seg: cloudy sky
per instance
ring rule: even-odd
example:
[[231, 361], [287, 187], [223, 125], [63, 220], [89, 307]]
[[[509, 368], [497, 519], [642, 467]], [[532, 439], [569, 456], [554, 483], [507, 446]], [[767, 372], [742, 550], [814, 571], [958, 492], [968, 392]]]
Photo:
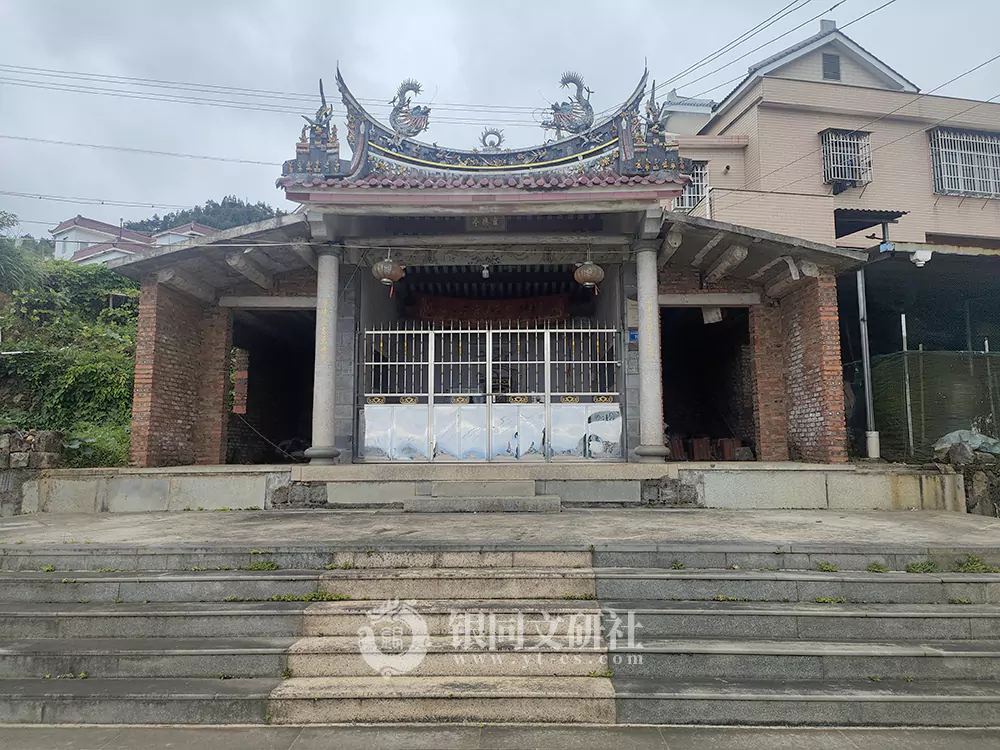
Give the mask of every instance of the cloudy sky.
[[[171, 206], [189, 206], [229, 194], [290, 209], [274, 185], [282, 161], [292, 156], [304, 113], [311, 113], [317, 104], [295, 94], [312, 94], [323, 76], [340, 124], [345, 113], [335, 92], [334, 73], [337, 61], [356, 96], [374, 102], [369, 109], [384, 119], [397, 84], [406, 77], [418, 78], [426, 90], [416, 101], [432, 105], [432, 125], [425, 140], [458, 147], [473, 147], [481, 130], [490, 123], [504, 129], [509, 146], [542, 142], [534, 111], [565, 95], [556, 84], [564, 69], [583, 73], [597, 111], [615, 105], [631, 92], [647, 59], [653, 78], [665, 81], [786, 7], [790, 0], [383, 0], [284, 0], [0, 0], [0, 136], [16, 136], [275, 163], [240, 164], [0, 138], [0, 191], [130, 201]], [[849, 28], [846, 33], [926, 91], [996, 54], [1000, 7], [996, 0], [899, 0]], [[832, 18], [842, 25], [883, 4], [886, 0], [846, 0], [825, 14], [838, 0], [798, 0], [793, 12], [736, 49], [676, 80], [680, 94], [721, 99], [748, 65], [818, 31], [819, 19], [737, 61], [738, 57], [817, 15]], [[43, 237], [56, 222], [79, 213], [113, 223], [171, 210], [68, 203], [0, 195], [0, 208], [19, 214], [24, 231]], [[985, 99], [1000, 93], [1000, 61], [939, 91], [941, 95]], [[209, 99], [215, 104], [154, 101], [144, 96]], [[252, 90], [245, 95], [226, 90], [178, 88], [181, 83]], [[96, 78], [92, 75], [162, 80], [163, 85]]]

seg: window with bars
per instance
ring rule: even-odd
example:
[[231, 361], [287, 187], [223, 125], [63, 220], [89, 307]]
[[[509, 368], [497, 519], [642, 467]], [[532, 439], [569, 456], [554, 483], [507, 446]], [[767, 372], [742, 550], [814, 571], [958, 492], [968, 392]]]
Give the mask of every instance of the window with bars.
[[929, 132], [933, 172], [934, 189], [935, 193], [993, 198], [1000, 198], [1000, 133], [996, 133], [937, 128]]
[[687, 185], [682, 193], [674, 199], [674, 210], [681, 211], [690, 211], [705, 197], [708, 187], [708, 170], [706, 161], [694, 161], [691, 173], [691, 182]]
[[872, 181], [872, 159], [869, 132], [829, 129], [821, 132], [823, 161], [824, 182], [834, 185], [834, 192], [838, 193], [847, 188], [867, 184]]

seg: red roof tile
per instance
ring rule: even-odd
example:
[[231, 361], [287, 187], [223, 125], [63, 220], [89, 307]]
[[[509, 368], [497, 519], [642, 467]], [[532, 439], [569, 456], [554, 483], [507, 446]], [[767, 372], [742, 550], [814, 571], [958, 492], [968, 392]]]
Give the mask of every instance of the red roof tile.
[[650, 175], [627, 176], [611, 172], [564, 176], [518, 176], [487, 178], [464, 177], [431, 179], [425, 178], [392, 178], [375, 175], [355, 180], [346, 180], [305, 175], [284, 177], [278, 181], [282, 187], [300, 186], [311, 187], [336, 187], [340, 189], [379, 188], [399, 189], [462, 188], [504, 187], [521, 189], [568, 188], [585, 186], [627, 184], [661, 185], [671, 183], [686, 184], [686, 180]]

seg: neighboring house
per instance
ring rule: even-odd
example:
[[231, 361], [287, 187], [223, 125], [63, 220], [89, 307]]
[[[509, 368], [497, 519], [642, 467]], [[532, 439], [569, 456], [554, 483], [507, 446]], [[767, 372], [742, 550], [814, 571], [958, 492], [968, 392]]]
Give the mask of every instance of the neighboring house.
[[917, 86], [838, 30], [833, 21], [823, 21], [819, 33], [751, 67], [746, 78], [717, 106], [696, 137], [680, 138], [681, 154], [696, 160], [700, 169], [678, 208], [689, 208], [694, 215], [775, 231], [844, 247], [868, 248], [877, 243], [868, 236], [884, 222], [892, 222], [891, 237], [894, 241], [926, 245], [996, 247], [1000, 237], [1000, 104], [932, 95], [920, 96]]
[[[751, 67], [745, 79], [718, 105], [696, 136], [680, 136], [680, 154], [696, 161], [692, 182], [674, 206], [698, 216], [868, 252], [865, 331], [860, 321], [858, 276], [853, 272], [838, 277], [839, 312], [845, 377], [853, 386], [854, 411], [848, 410], [848, 423], [861, 446], [865, 429], [881, 431], [883, 455], [896, 460], [928, 460], [933, 442], [949, 431], [977, 426], [995, 435], [1000, 428], [1000, 389], [994, 376], [1000, 362], [992, 353], [1000, 343], [1000, 309], [996, 304], [996, 283], [1000, 276], [1000, 104], [920, 93], [913, 82], [839, 31], [833, 21], [822, 21], [819, 33]], [[863, 335], [871, 338], [873, 422], [866, 420]], [[920, 349], [919, 364], [901, 351]]]
[[217, 230], [196, 222], [192, 222], [165, 230], [151, 236], [140, 232], [123, 228], [78, 215], [61, 223], [51, 231], [55, 247], [55, 258], [86, 264], [103, 263], [131, 256], [153, 245], [171, 245], [202, 238], [214, 234]]
[[171, 245], [189, 241], [205, 237], [216, 233], [218, 230], [196, 222], [190, 222], [152, 235], [153, 242], [158, 245]]
[[153, 238], [145, 234], [78, 215], [73, 218], [62, 222], [52, 230], [55, 258], [88, 264], [93, 263], [106, 263], [111, 260], [131, 256], [140, 249], [154, 244]]

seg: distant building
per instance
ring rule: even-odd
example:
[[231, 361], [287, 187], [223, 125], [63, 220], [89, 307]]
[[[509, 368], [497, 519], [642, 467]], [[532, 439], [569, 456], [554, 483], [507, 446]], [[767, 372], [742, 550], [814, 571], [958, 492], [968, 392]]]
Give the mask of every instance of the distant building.
[[129, 257], [154, 245], [171, 245], [209, 236], [218, 230], [196, 222], [192, 222], [157, 233], [153, 236], [78, 215], [62, 222], [52, 230], [55, 258], [84, 264], [107, 263], [113, 260]]

